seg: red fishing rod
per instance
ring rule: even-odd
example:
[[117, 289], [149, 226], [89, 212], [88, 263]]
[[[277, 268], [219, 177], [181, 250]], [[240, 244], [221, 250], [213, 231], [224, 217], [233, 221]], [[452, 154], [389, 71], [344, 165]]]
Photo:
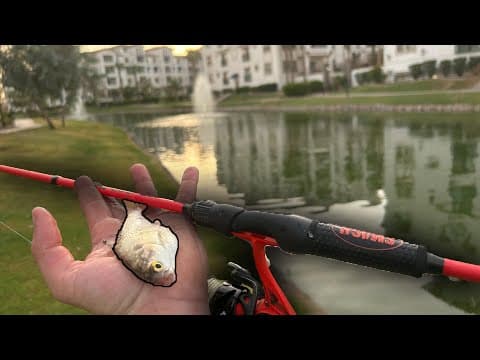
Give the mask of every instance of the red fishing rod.
[[[440, 257], [431, 253], [423, 246], [409, 243], [403, 240], [359, 230], [325, 223], [299, 216], [247, 210], [240, 207], [224, 204], [218, 204], [209, 200], [198, 201], [191, 204], [184, 204], [167, 199], [147, 196], [97, 184], [97, 188], [102, 195], [144, 203], [152, 207], [185, 214], [191, 218], [196, 224], [210, 227], [226, 235], [231, 235], [247, 241], [251, 244], [255, 263], [260, 279], [259, 284], [248, 271], [235, 264], [229, 264], [233, 268], [231, 284], [213, 279], [209, 279], [210, 304], [214, 309], [213, 313], [238, 314], [249, 314], [294, 315], [295, 311], [271, 273], [265, 251], [266, 246], [278, 247], [289, 253], [317, 255], [387, 271], [418, 277], [427, 274], [437, 274], [473, 282], [480, 282], [480, 266]], [[7, 166], [0, 164], [0, 171], [64, 187], [73, 188], [75, 180]]]

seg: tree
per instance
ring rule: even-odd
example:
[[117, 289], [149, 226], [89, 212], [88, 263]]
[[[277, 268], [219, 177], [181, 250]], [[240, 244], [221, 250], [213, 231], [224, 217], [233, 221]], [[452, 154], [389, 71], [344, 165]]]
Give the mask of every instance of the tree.
[[422, 76], [423, 72], [422, 65], [420, 64], [412, 64], [414, 65], [410, 65], [409, 68], [411, 74], [414, 80], [416, 80]]
[[346, 80], [345, 85], [345, 90], [348, 97], [349, 94], [349, 90], [351, 87], [351, 68], [352, 60], [351, 45], [344, 45], [344, 75]]
[[102, 79], [106, 76], [103, 74], [99, 74], [94, 68], [94, 66], [98, 61], [95, 57], [88, 53], [84, 53], [80, 62], [80, 80], [81, 86], [87, 94], [90, 94], [93, 98], [93, 102], [98, 106], [98, 97], [99, 93], [102, 89]]
[[61, 100], [62, 113], [74, 103], [79, 85], [79, 73], [78, 69], [79, 53], [77, 46], [63, 45], [14, 45], [0, 53], [0, 64], [4, 72], [4, 85], [12, 89], [11, 95], [14, 103], [21, 103], [37, 110], [47, 122], [50, 129], [56, 129], [48, 114], [49, 108], [54, 101]]
[[81, 57], [78, 47], [69, 45], [53, 45], [51, 46], [54, 56], [57, 57], [58, 62], [57, 71], [57, 80], [62, 91], [61, 100], [62, 98], [61, 114], [62, 126], [65, 127], [65, 117], [68, 111], [73, 108], [77, 100], [78, 94], [78, 90], [81, 85], [81, 69], [80, 65]]
[[441, 61], [439, 66], [440, 68], [440, 70], [444, 77], [448, 77], [449, 76], [451, 72], [452, 64], [451, 60], [444, 60], [442, 61]]
[[175, 78], [169, 78], [168, 80], [168, 84], [166, 88], [167, 97], [170, 99], [174, 100], [178, 100], [179, 94], [182, 88], [179, 80]]
[[460, 58], [454, 59], [454, 70], [457, 75], [457, 76], [461, 77], [464, 73], [466, 68], [466, 59], [467, 58], [464, 57]]
[[200, 51], [196, 50], [188, 50], [186, 56], [191, 68], [190, 72], [192, 76], [193, 81], [195, 81], [199, 68], [198, 69], [198, 64], [199, 64], [201, 60], [201, 56]]

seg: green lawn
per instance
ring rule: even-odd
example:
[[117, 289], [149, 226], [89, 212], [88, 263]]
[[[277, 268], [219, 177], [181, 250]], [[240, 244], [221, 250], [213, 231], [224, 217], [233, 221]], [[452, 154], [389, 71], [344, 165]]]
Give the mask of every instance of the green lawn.
[[435, 94], [415, 95], [389, 96], [356, 96], [352, 97], [340, 96], [326, 96], [286, 97], [280, 95], [258, 98], [256, 94], [248, 95], [244, 95], [240, 98], [235, 95], [221, 103], [220, 107], [241, 106], [243, 105], [248, 106], [304, 106], [329, 105], [352, 104], [379, 104], [402, 105], [431, 104], [480, 104], [480, 92], [476, 93]]
[[420, 91], [447, 90], [453, 90], [468, 89], [470, 88], [480, 81], [480, 78], [476, 77], [468, 77], [470, 78], [455, 80], [445, 79], [423, 80], [412, 82], [402, 82], [391, 84], [365, 85], [357, 87], [351, 90], [354, 93], [384, 92]]
[[[68, 122], [66, 128], [59, 128], [54, 131], [44, 128], [7, 135], [0, 135], [0, 164], [15, 166], [73, 178], [85, 174], [106, 185], [133, 190], [132, 183], [128, 170], [133, 163], [142, 162], [149, 168], [159, 191], [159, 196], [172, 198], [176, 192], [176, 184], [159, 165], [158, 161], [137, 148], [122, 130], [107, 125], [83, 122]], [[28, 238], [32, 235], [31, 211], [34, 206], [45, 206], [56, 217], [66, 245], [72, 252], [76, 258], [83, 258], [89, 251], [89, 237], [86, 224], [73, 191], [0, 173], [0, 219]], [[30, 251], [30, 245], [15, 234], [0, 225], [0, 314], [75, 314], [84, 312], [78, 309], [59, 303], [52, 298], [41, 277]], [[247, 266], [251, 265], [249, 245], [239, 241], [227, 239], [209, 230], [200, 229], [200, 234], [206, 243], [211, 270], [215, 275], [226, 276], [226, 260], [233, 260]]]

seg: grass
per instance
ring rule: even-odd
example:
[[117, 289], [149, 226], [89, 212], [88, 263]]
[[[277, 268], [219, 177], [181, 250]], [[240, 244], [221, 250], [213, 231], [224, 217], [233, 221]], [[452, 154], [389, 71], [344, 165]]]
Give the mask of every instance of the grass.
[[[67, 123], [67, 128], [59, 128], [54, 131], [44, 128], [0, 136], [0, 163], [74, 178], [86, 173], [95, 180], [110, 186], [134, 191], [128, 169], [133, 163], [142, 162], [149, 168], [160, 196], [171, 198], [176, 194], [177, 185], [159, 165], [158, 161], [135, 146], [123, 131], [108, 125], [75, 121]], [[0, 173], [0, 219], [29, 239], [32, 233], [31, 211], [34, 206], [45, 206], [56, 218], [66, 246], [70, 249], [76, 258], [84, 258], [90, 247], [87, 226], [73, 191], [52, 186]], [[30, 245], [15, 234], [0, 225], [0, 314], [81, 314], [85, 312], [76, 308], [62, 304], [53, 299], [44, 283], [30, 252]], [[227, 240], [212, 231], [200, 229], [200, 235], [205, 241], [209, 255], [210, 267], [212, 272], [221, 276], [226, 276], [225, 264], [227, 259], [239, 262], [246, 261], [248, 266], [249, 249], [247, 244]]]
[[459, 80], [453, 79], [422, 80], [413, 82], [402, 82], [391, 84], [376, 84], [360, 86], [352, 89], [352, 93], [388, 92], [418, 91], [448, 90], [453, 90], [468, 89], [475, 85], [480, 79], [477, 77], [471, 77]]
[[290, 98], [279, 95], [260, 98], [255, 94], [249, 95], [244, 95], [240, 98], [235, 95], [221, 103], [221, 107], [248, 106], [260, 106], [264, 105], [273, 106], [308, 106], [325, 105], [370, 104], [406, 105], [429, 104], [480, 104], [480, 92], [476, 93], [454, 93], [411, 95], [393, 96], [357, 96], [353, 97], [339, 96], [311, 96], [294, 98]]

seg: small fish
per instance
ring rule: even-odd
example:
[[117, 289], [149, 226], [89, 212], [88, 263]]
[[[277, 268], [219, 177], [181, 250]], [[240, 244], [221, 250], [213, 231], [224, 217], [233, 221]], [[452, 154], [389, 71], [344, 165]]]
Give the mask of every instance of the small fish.
[[178, 238], [174, 232], [167, 226], [162, 225], [161, 221], [157, 219], [152, 222], [143, 215], [143, 211], [147, 208], [147, 205], [123, 200], [123, 204], [126, 210], [126, 216], [124, 222], [118, 232], [113, 250], [116, 255], [128, 269], [132, 271], [137, 277], [150, 284], [167, 287], [173, 285], [176, 281], [176, 257], [178, 250]]

